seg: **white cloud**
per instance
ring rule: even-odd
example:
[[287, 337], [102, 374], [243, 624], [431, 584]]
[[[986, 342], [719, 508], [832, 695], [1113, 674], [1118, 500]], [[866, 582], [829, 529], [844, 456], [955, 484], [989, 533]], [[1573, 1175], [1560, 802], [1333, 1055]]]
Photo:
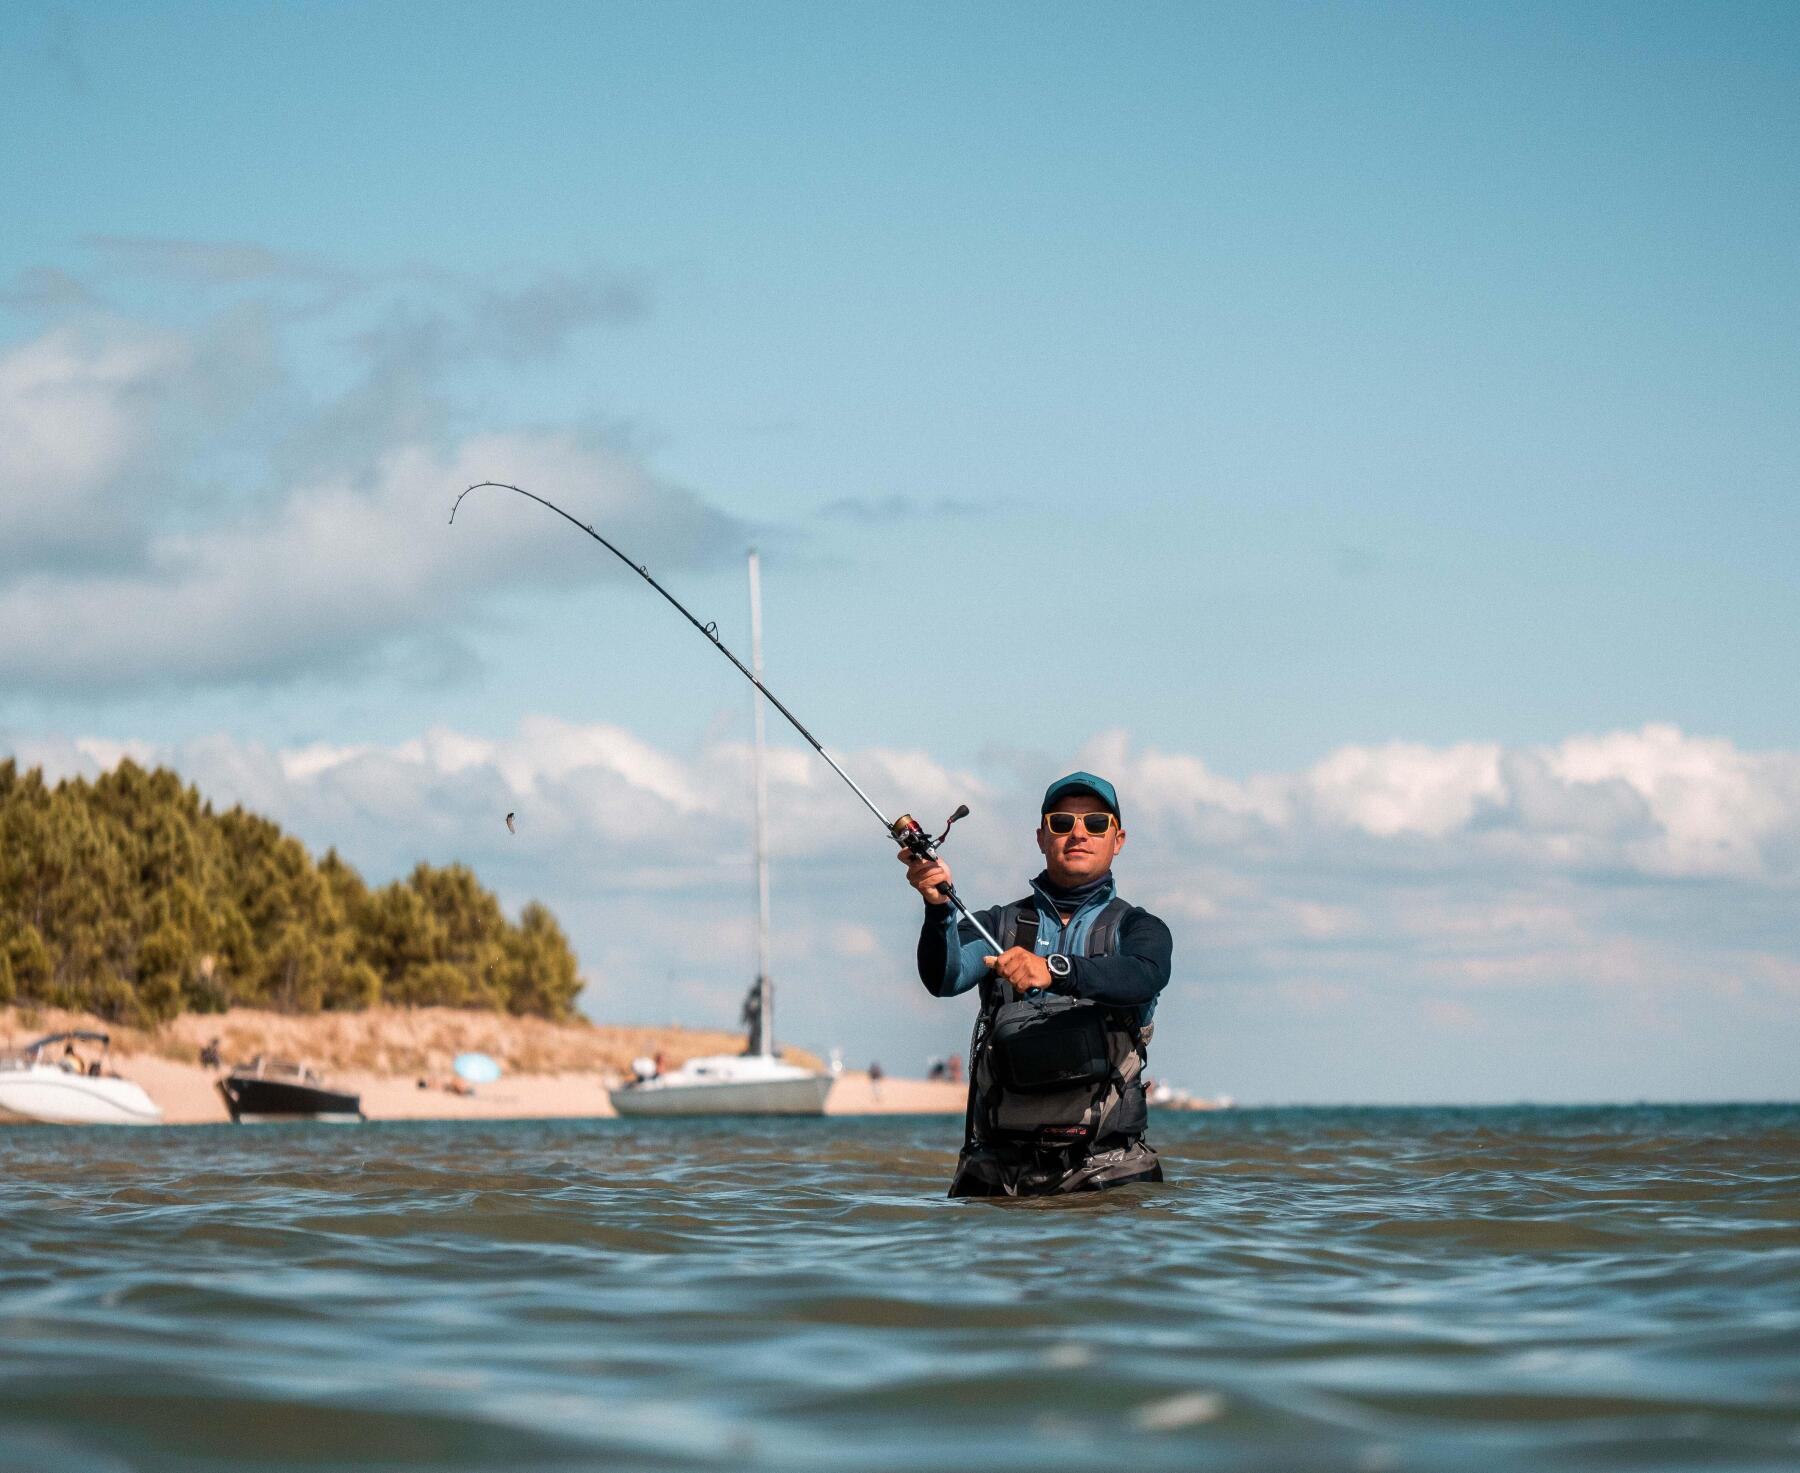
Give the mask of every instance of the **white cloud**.
[[1327, 823], [1355, 827], [1380, 838], [1414, 833], [1434, 837], [1466, 827], [1483, 804], [1497, 805], [1505, 798], [1500, 769], [1500, 748], [1491, 744], [1463, 744], [1440, 749], [1395, 741], [1379, 748], [1347, 747], [1332, 754], [1306, 774], [1304, 785], [1312, 804]]
[[1800, 878], [1800, 753], [1745, 753], [1724, 739], [1689, 737], [1670, 725], [1650, 725], [1639, 731], [1575, 737], [1554, 746], [1506, 749], [1491, 743], [1465, 743], [1438, 748], [1409, 743], [1342, 747], [1302, 773], [1259, 775], [1240, 783], [1214, 775], [1194, 756], [1135, 750], [1114, 732], [1084, 750], [1082, 761], [1114, 777], [1127, 810], [1127, 828], [1204, 845], [1247, 843], [1279, 846], [1285, 853], [1351, 853], [1343, 846], [1356, 839], [1391, 842], [1353, 851], [1414, 865], [1476, 862], [1489, 869], [1524, 866], [1673, 878], [1736, 877], [1784, 884]]
[[526, 484], [551, 485], [646, 555], [705, 556], [738, 540], [733, 525], [690, 494], [652, 482], [639, 467], [562, 434], [473, 436], [447, 457], [415, 446], [391, 451], [368, 482], [347, 476], [299, 487], [277, 507], [203, 530], [161, 533], [147, 543], [144, 569], [97, 575], [36, 574], [0, 590], [0, 676], [35, 688], [83, 691], [256, 679], [310, 670], [350, 668], [393, 639], [470, 617], [484, 594], [510, 587], [569, 587], [630, 575], [569, 537], [552, 519], [472, 498], [452, 528], [446, 521], [456, 491], [501, 469]]
[[1294, 925], [1300, 935], [1313, 940], [1337, 939], [1355, 935], [1365, 929], [1365, 922], [1358, 910], [1350, 906], [1319, 903], [1315, 901], [1300, 901], [1293, 904], [1291, 910]]
[[835, 952], [844, 958], [861, 959], [875, 957], [881, 952], [880, 941], [876, 933], [868, 926], [851, 923], [840, 923], [832, 929], [832, 945]]
[[1569, 739], [1546, 758], [1553, 772], [1570, 787], [1621, 784], [1641, 799], [1657, 829], [1647, 842], [1634, 846], [1636, 862], [1654, 872], [1682, 875], [1755, 875], [1767, 873], [1785, 847], [1790, 864], [1796, 827], [1800, 822], [1800, 766], [1786, 754], [1748, 754], [1724, 740], [1688, 737], [1671, 725], [1652, 724], [1639, 731]]
[[[692, 493], [657, 480], [642, 463], [571, 428], [454, 433], [453, 371], [468, 364], [544, 362], [584, 326], [625, 324], [647, 310], [640, 286], [598, 271], [473, 281], [415, 273], [376, 283], [248, 243], [134, 239], [91, 241], [110, 267], [194, 281], [219, 309], [181, 328], [100, 312], [89, 297], [62, 295], [58, 320], [33, 339], [0, 348], [0, 687], [10, 694], [102, 700], [129, 691], [281, 680], [308, 673], [358, 674], [401, 650], [459, 659], [462, 636], [497, 592], [572, 587], [628, 574], [543, 516], [472, 502], [451, 530], [445, 516], [458, 489], [489, 476], [549, 488], [663, 567], [695, 566], [743, 544], [743, 530]], [[312, 293], [304, 308], [282, 295], [290, 287]]]
[[139, 512], [102, 505], [102, 497], [133, 458], [144, 454], [154, 438], [159, 398], [166, 383], [190, 361], [188, 345], [175, 334], [144, 332], [94, 337], [63, 326], [0, 355], [0, 563], [13, 564], [46, 546], [82, 540], [114, 540], [116, 528], [90, 519], [120, 516], [136, 523]]
[[192, 522], [216, 497], [207, 476], [193, 471], [205, 448], [229, 441], [232, 421], [277, 383], [280, 373], [268, 317], [252, 304], [225, 310], [189, 332], [78, 310], [70, 319], [0, 353], [0, 577], [137, 564], [146, 539], [159, 526]]

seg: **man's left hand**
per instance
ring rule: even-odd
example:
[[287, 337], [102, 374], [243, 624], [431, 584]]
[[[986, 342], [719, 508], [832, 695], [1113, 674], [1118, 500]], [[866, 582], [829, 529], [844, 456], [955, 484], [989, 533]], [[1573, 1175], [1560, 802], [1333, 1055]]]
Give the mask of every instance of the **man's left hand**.
[[1050, 988], [1052, 978], [1045, 958], [1019, 947], [1013, 947], [998, 956], [984, 957], [984, 963], [1002, 978], [1019, 994], [1035, 989], [1042, 990]]

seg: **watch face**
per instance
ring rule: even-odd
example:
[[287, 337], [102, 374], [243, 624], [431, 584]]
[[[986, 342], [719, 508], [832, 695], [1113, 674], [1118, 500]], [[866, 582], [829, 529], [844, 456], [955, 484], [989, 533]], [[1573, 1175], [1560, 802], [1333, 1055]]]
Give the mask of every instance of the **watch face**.
[[1049, 971], [1055, 976], [1062, 977], [1070, 975], [1072, 968], [1069, 958], [1061, 954], [1053, 954], [1047, 959]]

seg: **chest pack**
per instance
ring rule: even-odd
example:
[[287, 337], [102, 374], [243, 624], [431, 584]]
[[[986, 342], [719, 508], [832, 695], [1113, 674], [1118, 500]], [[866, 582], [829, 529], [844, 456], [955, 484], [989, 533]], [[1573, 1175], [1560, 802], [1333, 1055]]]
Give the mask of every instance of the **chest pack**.
[[[1047, 992], [1017, 996], [998, 978], [982, 983], [982, 1010], [976, 1026], [969, 1125], [970, 1143], [1056, 1150], [1082, 1149], [1108, 1138], [1130, 1139], [1141, 1133], [1148, 1121], [1143, 1088], [1146, 1036], [1133, 1009], [1110, 1008], [1097, 1001]], [[1034, 902], [1027, 900], [1002, 908], [995, 934], [1035, 953], [1039, 922]], [[1094, 919], [1082, 955], [1103, 956], [1116, 952], [1118, 931], [1133, 907], [1116, 898]]]

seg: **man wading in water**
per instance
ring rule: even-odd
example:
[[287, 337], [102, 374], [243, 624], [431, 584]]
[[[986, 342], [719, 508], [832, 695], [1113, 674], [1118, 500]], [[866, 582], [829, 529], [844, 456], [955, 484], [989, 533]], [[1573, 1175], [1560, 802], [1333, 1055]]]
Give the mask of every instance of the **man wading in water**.
[[1045, 1195], [1163, 1179], [1157, 1157], [1143, 1137], [1147, 1122], [1144, 1074], [1152, 1014], [1170, 975], [1172, 936], [1161, 919], [1118, 898], [1110, 867], [1125, 842], [1116, 792], [1106, 780], [1078, 771], [1053, 783], [1044, 795], [1036, 838], [1046, 864], [1024, 899], [979, 913], [981, 921], [1008, 949], [997, 958], [969, 922], [960, 923], [938, 887], [954, 882], [946, 865], [900, 853], [909, 881], [926, 902], [917, 960], [922, 982], [936, 997], [951, 997], [979, 985], [981, 1005], [971, 1049], [970, 1092], [965, 1139], [950, 1196]]

